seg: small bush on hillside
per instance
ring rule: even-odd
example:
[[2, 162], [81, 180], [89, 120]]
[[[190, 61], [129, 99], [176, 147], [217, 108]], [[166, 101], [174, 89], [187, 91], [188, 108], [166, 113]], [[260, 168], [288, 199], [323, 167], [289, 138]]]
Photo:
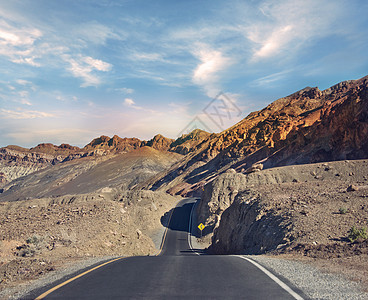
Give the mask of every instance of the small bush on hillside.
[[345, 208], [339, 208], [339, 213], [342, 214], [346, 214], [348, 210]]
[[38, 235], [33, 235], [27, 239], [25, 244], [22, 245], [17, 247], [16, 250], [15, 254], [18, 256], [25, 257], [32, 257], [38, 253], [42, 251], [41, 250], [45, 245], [45, 239], [42, 237]]
[[36, 235], [34, 235], [30, 237], [26, 240], [27, 245], [28, 244], [32, 244], [37, 246], [38, 245], [42, 243], [44, 239], [40, 236]]
[[368, 239], [367, 229], [366, 227], [358, 228], [355, 226], [353, 226], [349, 231], [348, 238], [350, 241], [351, 242], [359, 241], [360, 240], [364, 240]]

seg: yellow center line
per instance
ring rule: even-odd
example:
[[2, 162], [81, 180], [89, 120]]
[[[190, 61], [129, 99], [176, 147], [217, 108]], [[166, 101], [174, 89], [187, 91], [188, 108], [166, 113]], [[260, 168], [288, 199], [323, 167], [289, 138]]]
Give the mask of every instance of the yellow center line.
[[[101, 264], [78, 275], [69, 279], [50, 289], [45, 292], [36, 298], [35, 299], [35, 300], [39, 300], [43, 299], [48, 295], [58, 289], [75, 280], [99, 268], [106, 265], [111, 263], [122, 259], [127, 258], [128, 257], [120, 257], [115, 259], [114, 259]], [[160, 250], [156, 256], [159, 256], [162, 252], [166, 237], [168, 229], [171, 219], [175, 207], [174, 207], [171, 212], [169, 218], [168, 224], [165, 230], [161, 245]]]
[[101, 264], [78, 275], [65, 281], [58, 285], [50, 289], [39, 296], [34, 300], [38, 300], [42, 299], [54, 291], [79, 278], [101, 267], [116, 261], [119, 260], [126, 258], [127, 257], [120, 257], [115, 259], [114, 259]]

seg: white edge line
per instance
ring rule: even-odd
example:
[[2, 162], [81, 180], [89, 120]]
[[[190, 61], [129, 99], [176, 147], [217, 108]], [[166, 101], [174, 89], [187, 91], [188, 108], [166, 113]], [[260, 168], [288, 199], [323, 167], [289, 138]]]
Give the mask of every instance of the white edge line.
[[192, 217], [193, 211], [197, 203], [197, 199], [196, 201], [193, 205], [191, 210], [189, 222], [188, 235], [188, 243], [190, 248], [195, 254], [199, 256], [200, 254], [198, 253], [193, 249], [191, 239], [192, 235], [191, 231], [192, 227]]
[[233, 256], [241, 258], [245, 260], [246, 260], [254, 265], [262, 271], [274, 281], [281, 287], [285, 290], [292, 296], [296, 299], [299, 300], [304, 300], [304, 298], [302, 297], [294, 291], [287, 285], [269, 271], [265, 268], [253, 260], [243, 256], [239, 255], [233, 255]]

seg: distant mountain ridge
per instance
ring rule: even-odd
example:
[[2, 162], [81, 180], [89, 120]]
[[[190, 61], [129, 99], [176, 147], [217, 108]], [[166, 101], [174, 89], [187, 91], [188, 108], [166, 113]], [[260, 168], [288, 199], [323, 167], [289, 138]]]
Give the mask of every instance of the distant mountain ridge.
[[182, 161], [174, 165], [170, 169], [148, 182], [145, 188], [165, 190], [173, 194], [189, 195], [195, 193], [200, 194], [205, 184], [213, 180], [220, 174], [231, 168], [243, 173], [255, 163], [262, 163], [265, 168], [286, 165], [348, 159], [368, 158], [368, 152], [368, 93], [368, 75], [358, 80], [351, 80], [342, 82], [322, 91], [315, 87], [308, 87], [286, 97], [278, 99], [263, 109], [252, 113], [232, 127], [203, 141], [196, 149], [184, 157]]
[[127, 153], [147, 146], [160, 151], [167, 151], [182, 154], [186, 154], [194, 149], [196, 145], [202, 142], [202, 140], [209, 136], [210, 134], [201, 130], [197, 130], [193, 133], [184, 135], [176, 140], [157, 135], [148, 141], [142, 141], [137, 138], [122, 138], [116, 135], [111, 138], [104, 135], [94, 139], [85, 146], [81, 148], [67, 144], [62, 144], [59, 146], [48, 143], [43, 143], [29, 149], [13, 145], [0, 148], [0, 186], [19, 177], [24, 176], [44, 168], [61, 163], [86, 157], [96, 157], [122, 153]]
[[[200, 130], [195, 130], [174, 140], [158, 134], [149, 141], [142, 141], [136, 138], [121, 138], [116, 135], [112, 137], [104, 136], [96, 138], [84, 147], [80, 148], [64, 144], [57, 146], [50, 144], [41, 144], [28, 150], [17, 146], [0, 147], [0, 178], [0, 184], [47, 166], [81, 158], [131, 152], [144, 147], [149, 147], [156, 150], [174, 152], [184, 156], [167, 170], [157, 174], [147, 181], [137, 185], [136, 189], [149, 189], [166, 191], [170, 193], [183, 195], [200, 194], [206, 184], [231, 168], [244, 174], [254, 164], [262, 164], [264, 168], [294, 164], [311, 163], [336, 160], [368, 158], [368, 86], [368, 76], [359, 79], [344, 81], [322, 91], [317, 87], [307, 87], [286, 97], [280, 98], [259, 111], [253, 112], [232, 127], [218, 134], [213, 134]], [[17, 169], [12, 179], [3, 170], [24, 166], [21, 172]]]

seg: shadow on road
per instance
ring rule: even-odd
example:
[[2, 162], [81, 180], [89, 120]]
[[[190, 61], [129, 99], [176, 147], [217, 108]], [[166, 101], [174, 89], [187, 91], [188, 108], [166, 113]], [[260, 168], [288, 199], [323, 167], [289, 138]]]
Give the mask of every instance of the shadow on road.
[[[176, 207], [165, 213], [161, 218], [161, 224], [165, 227], [167, 227], [172, 230], [179, 231], [189, 232], [189, 225], [188, 227], [190, 215], [193, 203], [189, 203], [182, 206], [180, 206]], [[171, 216], [171, 221], [170, 218], [170, 214]]]
[[201, 255], [207, 254], [205, 250], [206, 249], [200, 249], [192, 248], [194, 249], [184, 250], [180, 251], [181, 254], [194, 254], [192, 253], [196, 252]]

